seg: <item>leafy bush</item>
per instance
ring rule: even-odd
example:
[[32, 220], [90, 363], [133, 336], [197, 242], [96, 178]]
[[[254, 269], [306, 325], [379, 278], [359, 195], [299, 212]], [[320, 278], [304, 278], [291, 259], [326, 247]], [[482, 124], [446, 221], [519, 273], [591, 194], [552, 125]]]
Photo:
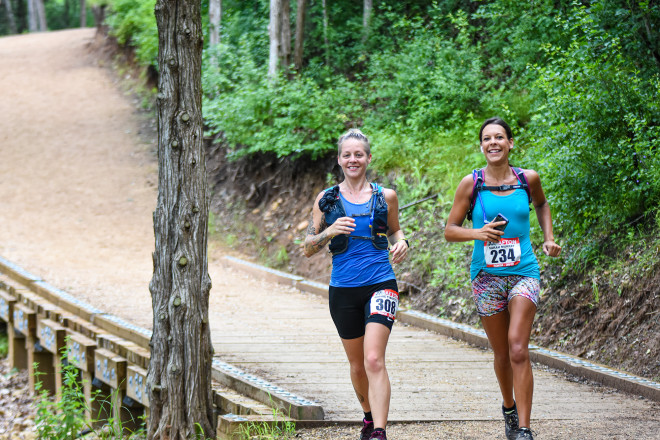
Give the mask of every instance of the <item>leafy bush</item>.
[[549, 45], [546, 49], [552, 62], [536, 68], [539, 74], [538, 86], [546, 93], [547, 101], [540, 106], [528, 130], [534, 133], [535, 144], [533, 157], [543, 170], [547, 190], [559, 227], [577, 240], [586, 235], [596, 240], [602, 234], [616, 230], [657, 207], [660, 197], [660, 179], [657, 172], [660, 162], [660, 151], [656, 146], [660, 133], [660, 76], [656, 73], [649, 75], [638, 62], [628, 57], [626, 48], [634, 38], [629, 29], [613, 33], [604, 28], [599, 18], [600, 4], [592, 8], [578, 7], [563, 25], [565, 34], [572, 36], [567, 48]]
[[205, 92], [203, 104], [205, 120], [209, 127], [208, 134], [222, 133], [223, 140], [232, 148], [235, 157], [258, 152], [274, 152], [278, 157], [305, 154], [318, 158], [334, 150], [334, 139], [356, 118], [360, 108], [355, 86], [340, 76], [335, 76], [322, 87], [305, 75], [289, 81], [281, 78], [272, 80], [268, 79], [265, 65], [259, 66], [251, 59], [252, 43], [242, 38], [238, 47], [224, 46], [216, 53], [218, 67], [206, 69], [203, 74], [203, 85]]
[[107, 15], [106, 22], [110, 28], [110, 34], [117, 38], [119, 44], [130, 46], [134, 48], [137, 59], [141, 65], [157, 67], [158, 45], [158, 34], [154, 12], [155, 0], [110, 0], [110, 10]]

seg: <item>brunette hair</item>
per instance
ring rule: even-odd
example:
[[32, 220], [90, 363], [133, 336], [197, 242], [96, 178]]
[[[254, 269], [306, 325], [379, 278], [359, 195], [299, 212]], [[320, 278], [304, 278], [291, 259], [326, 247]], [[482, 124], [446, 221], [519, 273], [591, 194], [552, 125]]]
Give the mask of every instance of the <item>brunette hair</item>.
[[499, 125], [504, 128], [507, 135], [507, 139], [512, 139], [513, 137], [511, 129], [507, 123], [502, 119], [498, 117], [492, 117], [486, 120], [485, 120], [481, 127], [479, 134], [479, 141], [481, 144], [482, 138], [482, 134], [485, 127], [492, 124]]

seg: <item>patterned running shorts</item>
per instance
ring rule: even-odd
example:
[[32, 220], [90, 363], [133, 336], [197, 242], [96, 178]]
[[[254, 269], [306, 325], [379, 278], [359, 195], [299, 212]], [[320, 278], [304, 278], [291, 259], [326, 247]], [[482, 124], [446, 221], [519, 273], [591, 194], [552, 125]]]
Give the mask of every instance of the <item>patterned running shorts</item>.
[[540, 283], [539, 279], [517, 275], [505, 276], [497, 276], [481, 271], [472, 282], [473, 298], [475, 302], [479, 316], [485, 317], [494, 315], [502, 311], [507, 309], [509, 301], [516, 296], [521, 296], [527, 298], [537, 306], [540, 292]]

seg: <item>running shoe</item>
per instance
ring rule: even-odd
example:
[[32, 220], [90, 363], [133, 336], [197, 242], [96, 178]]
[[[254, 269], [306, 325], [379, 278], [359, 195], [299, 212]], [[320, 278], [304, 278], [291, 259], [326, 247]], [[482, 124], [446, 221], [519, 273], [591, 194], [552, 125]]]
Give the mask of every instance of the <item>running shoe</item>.
[[519, 425], [519, 420], [518, 415], [517, 408], [514, 401], [513, 409], [507, 412], [502, 405], [502, 412], [504, 417], [505, 423], [505, 432], [507, 440], [513, 440], [517, 438], [516, 437]]
[[379, 431], [373, 431], [369, 439], [374, 440], [387, 440], [386, 433], [386, 432], [382, 430], [377, 430]]
[[533, 440], [533, 434], [531, 430], [531, 429], [524, 427], [522, 428], [518, 428], [517, 432], [515, 437], [512, 437], [516, 440]]
[[363, 427], [361, 431], [361, 435], [360, 440], [369, 440], [374, 429], [374, 422], [372, 421], [368, 421], [365, 419], [363, 419]]

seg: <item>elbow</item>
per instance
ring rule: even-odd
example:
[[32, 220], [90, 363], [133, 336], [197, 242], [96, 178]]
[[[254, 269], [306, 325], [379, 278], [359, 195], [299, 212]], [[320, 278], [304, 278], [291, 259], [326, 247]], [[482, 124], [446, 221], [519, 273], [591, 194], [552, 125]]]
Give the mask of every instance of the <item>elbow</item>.
[[451, 229], [451, 227], [446, 227], [444, 231], [444, 237], [447, 242], [454, 242], [453, 237]]
[[308, 258], [315, 254], [315, 253], [312, 247], [307, 243], [305, 243], [303, 247], [303, 252], [304, 256]]

